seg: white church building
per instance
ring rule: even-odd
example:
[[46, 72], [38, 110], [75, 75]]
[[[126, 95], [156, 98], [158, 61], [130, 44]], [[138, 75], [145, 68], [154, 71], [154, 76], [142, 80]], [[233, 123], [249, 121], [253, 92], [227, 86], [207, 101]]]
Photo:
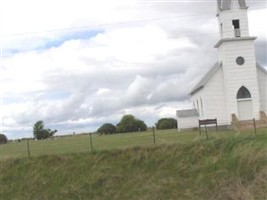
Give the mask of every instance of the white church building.
[[210, 119], [217, 118], [218, 124], [228, 126], [232, 124], [233, 118], [240, 120], [251, 120], [254, 118], [259, 121], [262, 118], [266, 119], [267, 107], [267, 70], [256, 61], [254, 43], [256, 37], [250, 36], [249, 32], [247, 12], [247, 6], [245, 0], [217, 0], [218, 6], [217, 14], [219, 25], [220, 39], [215, 46], [218, 50], [218, 60], [190, 92], [190, 95], [193, 102], [194, 109], [190, 110], [177, 110], [178, 129], [198, 127], [198, 119]]

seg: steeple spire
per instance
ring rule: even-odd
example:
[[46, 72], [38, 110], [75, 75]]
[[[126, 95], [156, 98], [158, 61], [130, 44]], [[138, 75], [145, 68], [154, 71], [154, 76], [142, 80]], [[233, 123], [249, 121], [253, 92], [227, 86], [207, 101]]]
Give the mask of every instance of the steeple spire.
[[218, 6], [217, 16], [219, 21], [220, 33], [221, 39], [227, 39], [231, 38], [232, 39], [236, 39], [244, 37], [249, 37], [248, 21], [247, 16], [247, 6], [245, 0], [217, 0]]
[[234, 4], [237, 3], [238, 3], [240, 9], [245, 9], [247, 8], [245, 0], [217, 0], [218, 6], [218, 11], [227, 10], [228, 10], [232, 9]]

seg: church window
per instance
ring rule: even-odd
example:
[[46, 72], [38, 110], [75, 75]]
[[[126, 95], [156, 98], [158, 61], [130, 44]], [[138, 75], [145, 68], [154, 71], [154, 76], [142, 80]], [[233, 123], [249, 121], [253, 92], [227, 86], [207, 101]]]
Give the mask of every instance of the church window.
[[243, 57], [239, 56], [238, 58], [237, 56], [236, 63], [239, 65], [243, 65], [245, 63], [245, 59]]
[[236, 37], [240, 37], [241, 36], [240, 29], [240, 25], [239, 20], [234, 20], [233, 19], [232, 24], [234, 31], [234, 36]]
[[220, 26], [221, 38], [223, 38], [223, 23], [221, 23]]
[[201, 108], [202, 116], [204, 116], [204, 112], [202, 99], [201, 97], [200, 100]]
[[239, 90], [237, 94], [237, 99], [242, 99], [251, 98], [251, 95], [249, 91], [246, 87], [242, 86]]
[[197, 109], [199, 113], [199, 104], [197, 99]]

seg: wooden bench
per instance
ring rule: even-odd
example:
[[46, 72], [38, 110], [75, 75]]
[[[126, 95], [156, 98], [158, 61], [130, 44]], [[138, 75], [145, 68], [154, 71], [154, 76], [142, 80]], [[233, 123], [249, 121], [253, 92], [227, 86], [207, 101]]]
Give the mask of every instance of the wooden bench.
[[218, 134], [218, 131], [217, 118], [213, 119], [209, 119], [199, 120], [199, 132], [201, 136], [201, 126], [205, 125], [203, 126], [205, 126], [205, 130], [207, 139], [208, 139], [207, 129], [207, 125], [212, 125], [212, 124], [216, 125], [216, 130]]

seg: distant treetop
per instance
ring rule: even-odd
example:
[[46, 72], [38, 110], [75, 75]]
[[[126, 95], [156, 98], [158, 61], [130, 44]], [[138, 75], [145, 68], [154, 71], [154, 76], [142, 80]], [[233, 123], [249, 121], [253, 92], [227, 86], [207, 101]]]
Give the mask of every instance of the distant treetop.
[[160, 130], [165, 129], [172, 129], [177, 128], [177, 120], [173, 118], [161, 118], [161, 120], [160, 118], [156, 124], [156, 128]]

